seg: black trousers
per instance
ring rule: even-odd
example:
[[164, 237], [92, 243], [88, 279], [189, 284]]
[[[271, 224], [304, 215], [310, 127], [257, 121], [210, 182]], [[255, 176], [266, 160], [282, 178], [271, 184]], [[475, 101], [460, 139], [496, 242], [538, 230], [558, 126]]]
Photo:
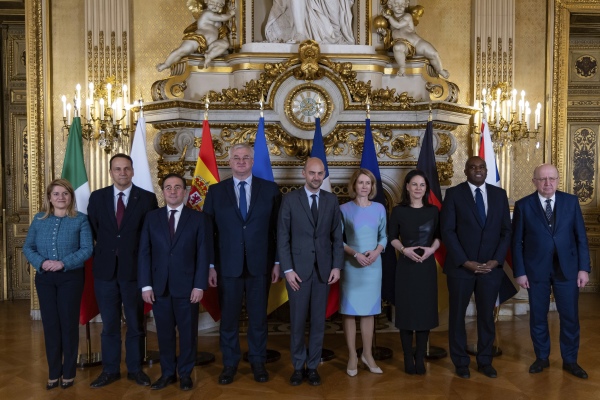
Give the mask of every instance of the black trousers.
[[35, 277], [35, 284], [38, 295], [45, 339], [45, 343], [49, 372], [49, 379], [54, 380], [62, 376], [65, 380], [75, 378], [78, 352], [79, 334], [79, 320], [80, 306], [84, 285], [85, 272], [83, 267], [72, 271], [66, 271], [37, 273]]

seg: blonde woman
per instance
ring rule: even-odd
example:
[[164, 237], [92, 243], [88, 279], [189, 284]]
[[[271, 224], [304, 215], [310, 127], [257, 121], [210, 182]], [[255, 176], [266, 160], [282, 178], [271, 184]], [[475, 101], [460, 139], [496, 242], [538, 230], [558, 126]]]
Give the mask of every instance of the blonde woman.
[[78, 352], [79, 332], [78, 324], [80, 305], [84, 283], [84, 262], [92, 255], [93, 243], [91, 229], [86, 215], [76, 211], [74, 191], [70, 183], [64, 179], [55, 179], [47, 187], [42, 210], [34, 217], [29, 229], [23, 249], [24, 255], [36, 271], [35, 284], [39, 299], [49, 373], [46, 389], [50, 390], [59, 386], [59, 378], [62, 378], [61, 387], [66, 389], [72, 386], [74, 382]]
[[356, 317], [360, 317], [360, 324], [363, 349], [360, 361], [373, 373], [383, 373], [376, 364], [372, 354], [372, 346], [374, 327], [374, 315], [381, 313], [381, 294], [382, 264], [380, 255], [387, 243], [386, 228], [386, 211], [382, 204], [370, 200], [376, 196], [376, 179], [368, 169], [360, 168], [350, 177], [349, 192], [352, 201], [340, 206], [345, 238], [344, 250], [346, 255], [340, 282], [340, 312], [343, 316], [343, 324], [349, 355], [347, 374], [354, 377], [357, 373], [358, 357], [356, 351]]

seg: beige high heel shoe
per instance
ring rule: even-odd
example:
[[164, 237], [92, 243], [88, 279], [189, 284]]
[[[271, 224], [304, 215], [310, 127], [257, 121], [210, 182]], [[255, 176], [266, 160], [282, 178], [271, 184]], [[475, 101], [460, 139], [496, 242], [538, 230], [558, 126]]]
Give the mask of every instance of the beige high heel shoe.
[[[356, 365], [354, 369], [350, 369], [350, 359], [348, 363], [347, 369], [346, 371], [349, 376], [352, 377], [356, 376], [358, 372], [358, 369]], [[358, 364], [358, 359], [357, 362], [356, 364]]]
[[361, 360], [366, 368], [368, 368], [371, 373], [380, 374], [384, 373], [383, 372], [378, 366], [372, 367], [369, 365], [364, 355], [361, 355]]

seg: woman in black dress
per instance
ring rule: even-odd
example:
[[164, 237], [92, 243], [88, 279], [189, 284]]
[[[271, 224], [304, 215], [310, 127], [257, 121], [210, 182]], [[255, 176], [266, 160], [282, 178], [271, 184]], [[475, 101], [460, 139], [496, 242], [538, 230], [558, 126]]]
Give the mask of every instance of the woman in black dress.
[[[430, 187], [424, 172], [417, 170], [412, 170], [407, 174], [400, 204], [392, 210], [389, 226], [389, 238], [393, 247], [400, 252], [396, 270], [395, 303], [396, 314], [395, 325], [399, 328], [404, 355], [405, 372], [409, 374], [426, 374], [424, 359], [430, 330], [438, 326], [437, 279], [437, 267], [433, 254], [440, 247], [439, 222], [439, 210], [428, 202]], [[412, 345], [414, 331], [416, 338], [416, 350], [413, 357]]]

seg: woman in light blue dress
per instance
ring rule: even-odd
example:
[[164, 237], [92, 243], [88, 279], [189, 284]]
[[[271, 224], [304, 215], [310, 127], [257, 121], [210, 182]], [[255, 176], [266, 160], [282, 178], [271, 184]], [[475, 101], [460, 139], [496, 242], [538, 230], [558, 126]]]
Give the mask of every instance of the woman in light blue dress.
[[340, 282], [340, 312], [343, 316], [343, 323], [346, 340], [349, 351], [349, 359], [347, 369], [347, 374], [354, 377], [357, 373], [358, 358], [356, 351], [356, 316], [360, 316], [360, 324], [363, 349], [361, 359], [366, 368], [375, 373], [383, 373], [376, 364], [372, 354], [372, 344], [374, 328], [374, 315], [381, 313], [381, 296], [382, 264], [380, 254], [384, 249], [387, 242], [386, 229], [386, 211], [382, 204], [370, 200], [376, 196], [376, 179], [369, 170], [361, 168], [352, 175], [349, 184], [349, 193], [352, 201], [340, 206], [344, 230], [346, 259]]

